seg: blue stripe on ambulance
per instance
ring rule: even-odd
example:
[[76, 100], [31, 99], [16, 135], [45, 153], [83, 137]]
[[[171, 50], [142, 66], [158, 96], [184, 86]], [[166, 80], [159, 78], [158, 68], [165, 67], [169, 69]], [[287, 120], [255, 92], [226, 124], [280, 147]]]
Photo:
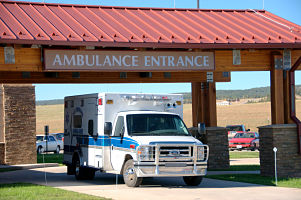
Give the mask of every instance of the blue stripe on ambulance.
[[140, 145], [134, 140], [130, 138], [126, 137], [123, 138], [122, 143], [121, 142], [121, 138], [119, 137], [112, 137], [111, 139], [111, 143], [114, 147], [118, 147], [130, 149], [130, 145], [135, 145], [135, 149]]
[[77, 140], [77, 143], [80, 145], [86, 145], [105, 146], [110, 146], [112, 145], [116, 147], [126, 148], [130, 149], [130, 148], [131, 145], [135, 145], [135, 150], [139, 145], [139, 143], [131, 138], [125, 137], [123, 139], [121, 144], [121, 138], [119, 137], [113, 137], [109, 138], [108, 136], [98, 136], [97, 140], [96, 141], [94, 137], [88, 136], [82, 135], [84, 136], [76, 136]]

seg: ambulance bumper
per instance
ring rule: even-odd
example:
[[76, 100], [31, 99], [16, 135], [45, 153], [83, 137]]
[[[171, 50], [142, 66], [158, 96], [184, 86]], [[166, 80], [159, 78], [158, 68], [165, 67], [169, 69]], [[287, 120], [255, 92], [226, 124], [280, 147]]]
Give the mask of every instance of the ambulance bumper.
[[207, 162], [197, 163], [199, 164], [181, 163], [169, 163], [161, 164], [157, 165], [149, 163], [141, 164], [141, 161], [139, 164], [135, 162], [135, 167], [137, 174], [138, 177], [163, 177], [184, 176], [205, 176], [207, 172]]

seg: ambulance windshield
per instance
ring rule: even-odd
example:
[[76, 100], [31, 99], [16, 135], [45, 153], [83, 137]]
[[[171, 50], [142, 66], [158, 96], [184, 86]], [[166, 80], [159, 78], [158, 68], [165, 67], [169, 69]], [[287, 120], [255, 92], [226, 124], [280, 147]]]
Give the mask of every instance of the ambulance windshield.
[[175, 115], [163, 114], [131, 114], [126, 116], [128, 133], [131, 136], [190, 136], [190, 134], [187, 129], [184, 123], [179, 116]]

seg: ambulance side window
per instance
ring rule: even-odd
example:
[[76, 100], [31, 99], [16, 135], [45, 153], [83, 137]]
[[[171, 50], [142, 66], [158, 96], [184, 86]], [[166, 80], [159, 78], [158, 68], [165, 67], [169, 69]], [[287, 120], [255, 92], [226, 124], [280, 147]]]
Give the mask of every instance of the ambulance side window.
[[74, 115], [73, 118], [74, 122], [73, 120], [73, 127], [76, 128], [82, 128], [82, 116], [80, 115]]
[[124, 130], [124, 118], [123, 116], [119, 116], [117, 120], [115, 129], [114, 134], [113, 136], [120, 137], [121, 137], [122, 134]]

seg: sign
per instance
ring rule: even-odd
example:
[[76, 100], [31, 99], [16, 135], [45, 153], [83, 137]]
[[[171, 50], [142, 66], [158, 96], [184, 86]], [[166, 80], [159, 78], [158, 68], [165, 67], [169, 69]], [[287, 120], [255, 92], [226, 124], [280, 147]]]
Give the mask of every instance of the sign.
[[192, 71], [213, 70], [215, 69], [214, 56], [214, 52], [195, 52], [173, 51], [97, 51], [61, 50], [48, 49], [44, 51], [44, 66], [46, 71], [99, 71], [120, 71], [124, 72], [129, 71], [182, 71]]
[[213, 82], [213, 72], [207, 72], [207, 82]]

